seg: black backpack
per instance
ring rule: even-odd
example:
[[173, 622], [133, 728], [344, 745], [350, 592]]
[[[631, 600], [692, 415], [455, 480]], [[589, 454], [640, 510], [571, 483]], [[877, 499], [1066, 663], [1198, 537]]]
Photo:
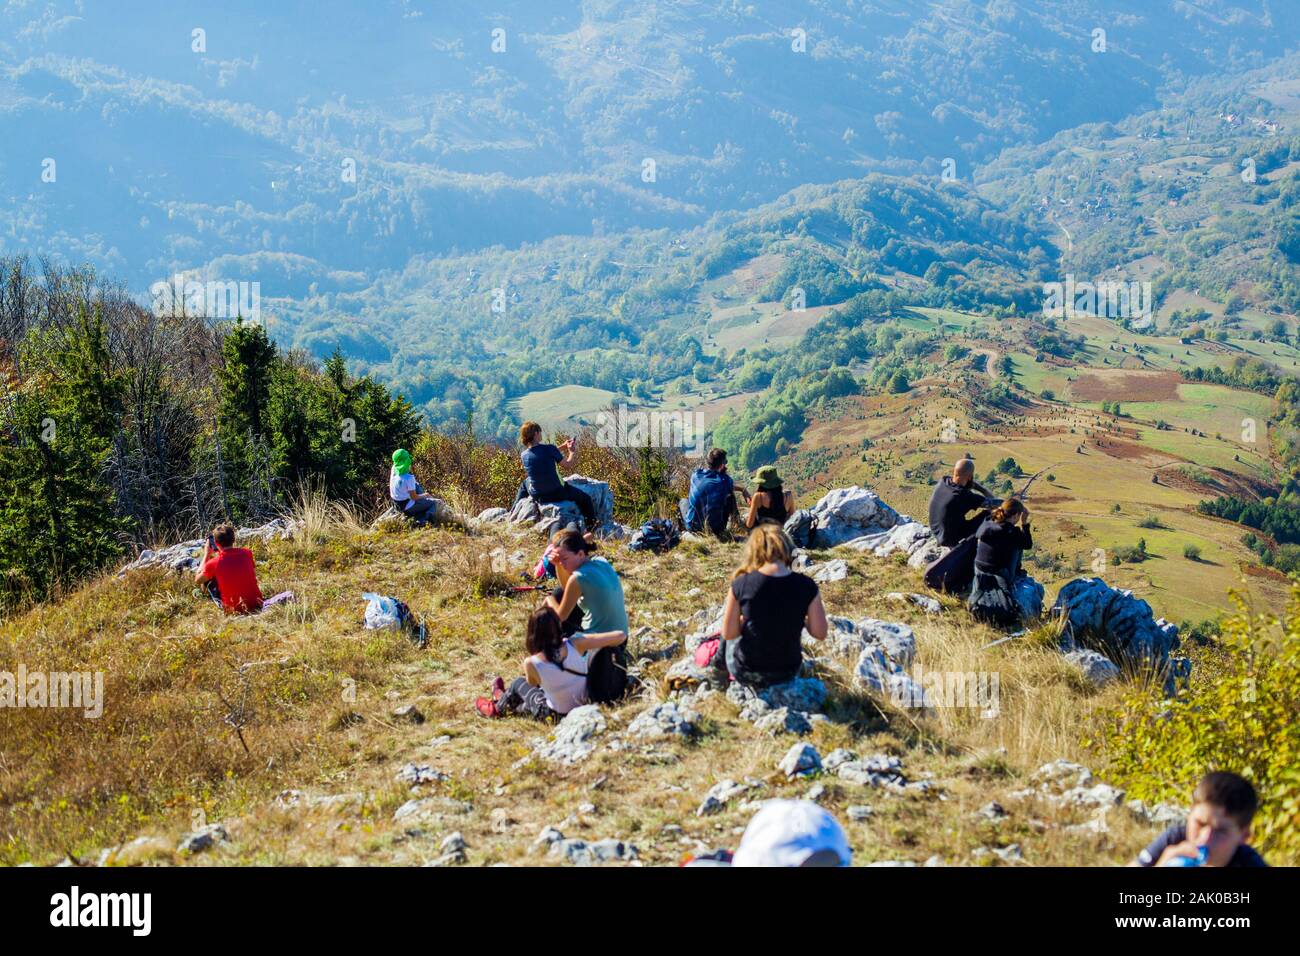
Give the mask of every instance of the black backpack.
[[[619, 645], [601, 648], [594, 654], [589, 662], [586, 674], [587, 682], [587, 694], [589, 702], [598, 704], [619, 701], [626, 695], [628, 684], [626, 648], [626, 641]], [[579, 672], [571, 670], [560, 663], [558, 667], [567, 673], [583, 677]]]
[[654, 518], [645, 522], [633, 536], [628, 546], [630, 550], [663, 553], [668, 551], [680, 544], [680, 534], [674, 524], [666, 519]]

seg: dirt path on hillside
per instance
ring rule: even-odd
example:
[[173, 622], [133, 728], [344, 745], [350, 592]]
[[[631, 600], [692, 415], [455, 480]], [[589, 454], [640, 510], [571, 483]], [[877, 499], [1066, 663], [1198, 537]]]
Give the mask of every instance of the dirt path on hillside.
[[1067, 254], [1072, 253], [1073, 245], [1072, 236], [1070, 232], [1056, 217], [1055, 211], [1053, 211], [1050, 217], [1052, 222], [1056, 224], [1061, 229], [1067, 240]]
[[973, 354], [978, 355], [982, 355], [986, 357], [985, 371], [991, 380], [997, 381], [998, 375], [996, 364], [999, 354], [995, 350], [989, 349], [974, 349]]

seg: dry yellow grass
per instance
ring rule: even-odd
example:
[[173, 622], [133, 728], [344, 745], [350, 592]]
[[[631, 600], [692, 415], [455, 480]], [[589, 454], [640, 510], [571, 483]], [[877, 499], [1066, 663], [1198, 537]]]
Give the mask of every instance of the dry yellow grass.
[[[433, 859], [446, 832], [462, 832], [473, 863], [545, 861], [529, 848], [544, 825], [559, 825], [567, 837], [630, 839], [646, 864], [674, 864], [704, 846], [734, 846], [749, 814], [738, 799], [715, 817], [694, 815], [708, 788], [722, 778], [760, 780], [752, 798], [802, 795], [811, 781], [786, 781], [775, 766], [795, 738], [760, 735], [721, 694], [704, 700], [699, 739], [597, 753], [572, 768], [526, 759], [545, 727], [522, 719], [483, 721], [472, 706], [496, 674], [516, 676], [523, 653], [521, 627], [536, 595], [475, 597], [486, 553], [522, 568], [536, 560], [540, 538], [442, 529], [377, 531], [309, 500], [307, 528], [298, 540], [255, 546], [264, 592], [292, 588], [301, 600], [252, 618], [225, 618], [184, 579], [156, 572], [92, 581], [57, 605], [41, 607], [3, 624], [0, 669], [103, 670], [107, 704], [99, 721], [57, 710], [0, 710], [0, 862], [55, 862], [67, 853], [82, 859], [146, 833], [174, 840], [203, 820], [224, 822], [232, 839], [193, 864], [413, 864]], [[966, 864], [974, 847], [1020, 842], [1028, 862], [1043, 864], [1115, 863], [1129, 859], [1150, 832], [1115, 812], [1109, 836], [1071, 836], [1054, 824], [1086, 820], [1084, 813], [1015, 805], [1006, 799], [1038, 765], [1061, 756], [1091, 765], [1081, 742], [1093, 713], [1119, 691], [1095, 692], [1080, 680], [1039, 632], [981, 651], [995, 637], [949, 598], [939, 618], [885, 600], [886, 591], [921, 589], [917, 571], [851, 553], [849, 578], [823, 588], [831, 614], [905, 621], [916, 629], [920, 665], [929, 671], [998, 672], [1001, 689], [999, 716], [983, 719], [977, 709], [937, 709], [922, 717], [874, 700], [828, 672], [830, 717], [809, 738], [824, 755], [837, 746], [899, 755], [911, 779], [930, 773], [946, 799], [891, 795], [824, 775], [825, 803], [845, 823], [858, 860], [942, 858]], [[611, 549], [625, 583], [633, 630], [648, 626], [633, 654], [682, 638], [667, 625], [721, 600], [740, 545], [689, 542], [667, 555], [649, 556]], [[417, 826], [394, 822], [393, 810], [412, 795], [393, 775], [412, 760], [451, 775], [419, 791], [472, 805]], [[429, 645], [420, 651], [398, 632], [363, 630], [362, 590], [402, 597], [427, 622]], [[276, 808], [273, 797], [290, 787], [310, 796], [357, 795], [328, 807]], [[643, 697], [607, 711], [612, 734], [647, 704]], [[971, 815], [993, 798], [1014, 812], [996, 827]], [[418, 727], [395, 721], [390, 711], [413, 702], [428, 719]], [[245, 748], [226, 719], [243, 700]], [[849, 821], [844, 808], [865, 802], [876, 811], [866, 822]], [[670, 660], [647, 667], [651, 699]], [[681, 838], [660, 833], [668, 823], [682, 827]]]

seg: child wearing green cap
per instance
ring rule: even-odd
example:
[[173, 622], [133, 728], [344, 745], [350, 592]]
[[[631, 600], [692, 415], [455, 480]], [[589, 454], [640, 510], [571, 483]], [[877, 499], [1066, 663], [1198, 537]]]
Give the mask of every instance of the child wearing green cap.
[[412, 458], [407, 450], [399, 448], [392, 454], [392, 468], [390, 474], [390, 497], [398, 509], [407, 517], [419, 524], [428, 523], [436, 517], [438, 500], [432, 495], [424, 491], [423, 487], [411, 472]]

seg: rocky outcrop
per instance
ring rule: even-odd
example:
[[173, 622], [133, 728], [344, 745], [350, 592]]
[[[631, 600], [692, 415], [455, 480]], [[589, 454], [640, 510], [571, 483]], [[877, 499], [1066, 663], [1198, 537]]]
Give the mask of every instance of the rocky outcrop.
[[[869, 646], [877, 646], [900, 667], [909, 666], [916, 654], [916, 639], [912, 628], [905, 624], [869, 618], [860, 619], [856, 621], [841, 616], [829, 616], [827, 642], [835, 653], [849, 656], [856, 655]], [[806, 630], [804, 636], [805, 648], [817, 647]]]
[[1073, 580], [1062, 588], [1051, 610], [1052, 615], [1064, 618], [1063, 650], [1076, 651], [1083, 642], [1099, 644], [1113, 663], [1128, 661], [1162, 670], [1168, 670], [1171, 653], [1180, 645], [1177, 626], [1155, 617], [1148, 603], [1133, 596], [1132, 591], [1116, 589], [1095, 578]]
[[828, 493], [812, 508], [813, 526], [810, 537], [810, 547], [823, 549], [837, 546], [868, 535], [881, 533], [910, 520], [900, 514], [887, 504], [874, 492], [859, 486], [835, 489]]
[[[510, 509], [490, 508], [478, 514], [477, 521], [488, 523], [506, 523], [529, 527], [546, 537], [571, 525], [585, 527], [585, 522], [579, 508], [572, 502], [540, 503], [530, 498], [524, 498], [515, 503]], [[596, 517], [592, 530], [601, 537], [619, 539], [627, 537], [629, 529], [615, 521], [613, 495], [608, 483], [574, 474], [566, 479], [567, 483], [588, 494], [592, 500]]]
[[1012, 588], [1012, 595], [1019, 608], [1023, 622], [1032, 622], [1041, 618], [1043, 610], [1043, 603], [1045, 596], [1045, 587], [1028, 574], [1021, 574], [1015, 578]]
[[550, 738], [539, 743], [532, 753], [541, 759], [564, 764], [573, 764], [585, 759], [596, 749], [594, 738], [605, 732], [606, 722], [599, 705], [589, 704], [571, 710], [556, 727]]
[[[161, 549], [144, 549], [137, 559], [121, 568], [119, 574], [149, 567], [159, 567], [178, 573], [197, 572], [206, 538], [201, 538], [175, 544]], [[281, 517], [260, 526], [236, 529], [236, 544], [246, 544], [254, 541], [265, 543], [274, 540], [289, 540], [299, 525], [294, 519]]]
[[909, 520], [888, 530], [869, 534], [848, 542], [846, 546], [861, 551], [866, 551], [881, 559], [899, 553], [905, 554], [909, 567], [923, 568], [943, 554], [945, 549], [935, 541], [928, 526]]

